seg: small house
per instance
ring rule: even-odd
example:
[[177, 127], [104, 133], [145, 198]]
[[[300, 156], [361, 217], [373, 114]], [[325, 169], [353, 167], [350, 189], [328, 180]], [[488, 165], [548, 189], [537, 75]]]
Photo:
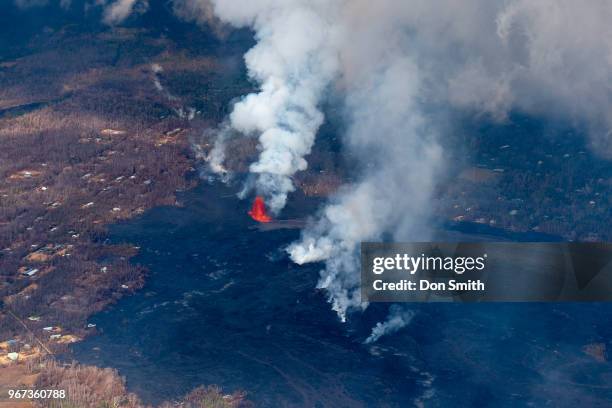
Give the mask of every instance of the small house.
[[32, 268], [23, 272], [22, 274], [25, 276], [31, 277], [35, 275], [39, 272], [39, 269], [37, 268]]

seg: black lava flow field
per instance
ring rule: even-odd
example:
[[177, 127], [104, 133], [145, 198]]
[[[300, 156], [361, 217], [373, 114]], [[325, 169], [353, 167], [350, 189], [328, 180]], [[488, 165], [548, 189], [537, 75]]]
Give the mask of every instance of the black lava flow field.
[[[244, 389], [256, 406], [271, 407], [296, 406], [318, 407], [379, 406], [413, 406], [431, 398], [440, 406], [456, 406], [457, 400], [494, 406], [541, 404], [560, 398], [570, 400], [588, 394], [592, 407], [612, 396], [608, 380], [612, 372], [609, 362], [600, 362], [583, 352], [590, 343], [608, 343], [612, 337], [612, 309], [609, 305], [535, 304], [434, 304], [414, 305], [416, 316], [407, 328], [372, 345], [362, 344], [376, 322], [385, 319], [387, 304], [371, 305], [364, 313], [353, 315], [347, 324], [340, 323], [320, 290], [315, 289], [320, 265], [297, 267], [285, 256], [282, 248], [300, 236], [297, 229], [260, 230], [247, 214], [249, 202], [237, 200], [233, 190], [223, 186], [203, 185], [182, 195], [183, 207], [162, 207], [151, 210], [138, 219], [112, 226], [110, 234], [112, 242], [129, 242], [142, 248], [135, 260], [151, 270], [145, 288], [92, 318], [100, 333], [75, 346], [73, 355], [67, 356], [83, 363], [114, 367], [127, 378], [128, 388], [151, 403], [178, 398], [200, 384], [218, 384], [227, 392]], [[319, 203], [297, 197], [283, 214], [289, 219], [315, 210]], [[588, 391], [597, 386], [597, 394]]]

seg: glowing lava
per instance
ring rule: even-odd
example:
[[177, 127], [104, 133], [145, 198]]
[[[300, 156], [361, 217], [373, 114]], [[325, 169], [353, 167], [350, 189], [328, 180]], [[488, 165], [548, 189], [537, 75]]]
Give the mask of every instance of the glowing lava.
[[267, 214], [264, 201], [261, 196], [257, 196], [254, 201], [251, 209], [248, 213], [253, 219], [257, 221], [263, 223], [268, 223], [273, 219]]

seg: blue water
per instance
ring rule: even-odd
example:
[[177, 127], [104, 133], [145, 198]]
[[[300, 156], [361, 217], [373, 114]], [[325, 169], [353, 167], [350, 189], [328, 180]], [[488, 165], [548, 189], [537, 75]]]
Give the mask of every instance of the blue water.
[[[183, 195], [184, 208], [164, 207], [151, 210], [138, 219], [111, 227], [110, 237], [113, 242], [129, 242], [142, 248], [135, 261], [151, 270], [145, 288], [92, 318], [100, 333], [75, 346], [73, 356], [81, 362], [117, 368], [127, 378], [128, 388], [152, 403], [177, 398], [200, 384], [220, 384], [226, 391], [245, 390], [258, 407], [303, 407], [414, 406], [452, 407], [573, 406], [612, 406], [612, 368], [608, 360], [602, 362], [582, 351], [585, 344], [600, 343], [612, 348], [612, 305], [603, 304], [415, 304], [416, 316], [407, 328], [368, 347], [362, 344], [374, 324], [385, 317], [388, 305], [372, 305], [362, 314], [352, 316], [348, 324], [341, 324], [325, 300], [324, 293], [315, 289], [320, 265], [299, 267], [289, 262], [280, 249], [299, 236], [297, 230], [259, 231], [245, 215], [247, 203], [237, 200], [229, 187], [203, 185]], [[319, 203], [296, 197], [286, 212], [287, 218], [313, 211]], [[470, 236], [465, 229], [448, 234], [458, 239], [487, 239], [486, 231]], [[505, 239], [498, 234], [489, 239]]]

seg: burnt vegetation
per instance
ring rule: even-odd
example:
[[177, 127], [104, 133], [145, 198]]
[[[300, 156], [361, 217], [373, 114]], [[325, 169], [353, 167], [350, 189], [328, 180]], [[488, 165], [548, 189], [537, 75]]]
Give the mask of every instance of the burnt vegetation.
[[[43, 360], [27, 366], [27, 372], [37, 376], [33, 386], [37, 389], [45, 390], [49, 389], [60, 390], [65, 390], [66, 397], [61, 399], [41, 399], [34, 401], [33, 406], [43, 408], [66, 408], [70, 407], [89, 408], [109, 407], [126, 408], [143, 408], [152, 406], [141, 401], [138, 396], [127, 391], [124, 378], [114, 369], [80, 365], [75, 363], [69, 364], [61, 364], [51, 360]], [[165, 402], [157, 406], [162, 408], [249, 408], [253, 406], [248, 400], [244, 392], [239, 391], [229, 394], [223, 392], [218, 386], [202, 386], [195, 389], [185, 396], [174, 401]]]
[[438, 190], [438, 211], [446, 218], [459, 222], [474, 222], [514, 231], [530, 231], [551, 234], [566, 240], [591, 241], [606, 241], [612, 239], [612, 167], [606, 157], [600, 157], [588, 145], [586, 133], [567, 123], [550, 123], [515, 113], [507, 122], [477, 126], [472, 122], [466, 126], [465, 132], [456, 136], [454, 142], [463, 147], [462, 154], [450, 158], [453, 175]]
[[[66, 27], [41, 37], [18, 58], [0, 61], [0, 300], [0, 341], [36, 334], [51, 350], [62, 347], [61, 338], [42, 330], [51, 327], [63, 336], [70, 335], [77, 339], [95, 331], [87, 327], [87, 317], [142, 285], [145, 270], [129, 260], [139, 249], [129, 245], [110, 245], [105, 243], [106, 225], [136, 216], [153, 206], [176, 204], [175, 191], [193, 186], [193, 159], [187, 136], [189, 132], [197, 133], [225, 115], [229, 101], [247, 85], [229, 56], [221, 60], [215, 56], [188, 54], [169, 39], [150, 34], [147, 30], [118, 28], [95, 33], [81, 33], [73, 27]], [[184, 86], [172, 94], [155, 86], [153, 63], [164, 66], [159, 78], [166, 88], [166, 82]], [[189, 108], [192, 113], [190, 119], [184, 114]], [[185, 84], [196, 81], [191, 89]]]
[[[71, 344], [96, 331], [95, 325], [87, 323], [90, 315], [143, 285], [146, 269], [129, 261], [140, 249], [129, 244], [108, 244], [107, 225], [139, 215], [152, 206], [177, 205], [175, 192], [195, 185], [194, 160], [189, 138], [226, 116], [229, 101], [249, 86], [233, 56], [208, 55], [209, 47], [200, 45], [210, 40], [206, 35], [192, 38], [192, 45], [203, 53], [188, 52], [166, 37], [143, 29], [120, 28], [83, 33], [78, 26], [67, 26], [40, 36], [16, 53], [21, 57], [0, 60], [0, 366], [14, 370], [13, 381], [36, 378], [30, 387], [67, 389], [66, 401], [37, 401], [38, 406], [61, 407], [145, 407], [138, 397], [126, 391], [125, 382], [114, 370], [56, 363], [51, 354], [63, 351]], [[249, 406], [243, 393], [223, 394], [218, 387], [199, 387], [183, 399], [162, 404], [166, 407], [210, 407], [229, 408]], [[156, 75], [153, 63], [164, 67]]]

